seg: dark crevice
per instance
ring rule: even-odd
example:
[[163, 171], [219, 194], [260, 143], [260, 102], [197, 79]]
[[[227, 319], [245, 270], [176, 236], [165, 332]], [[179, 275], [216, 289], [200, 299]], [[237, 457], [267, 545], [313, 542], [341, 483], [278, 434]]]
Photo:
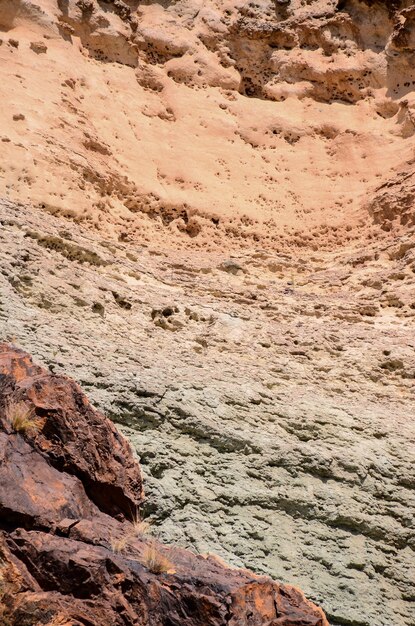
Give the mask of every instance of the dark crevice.
[[1, 507], [0, 512], [0, 529], [7, 533], [11, 533], [20, 528], [27, 530], [36, 530], [48, 533], [50, 531], [50, 527], [46, 524], [42, 524], [37, 521], [35, 517], [29, 515], [21, 512], [17, 512], [5, 507]]

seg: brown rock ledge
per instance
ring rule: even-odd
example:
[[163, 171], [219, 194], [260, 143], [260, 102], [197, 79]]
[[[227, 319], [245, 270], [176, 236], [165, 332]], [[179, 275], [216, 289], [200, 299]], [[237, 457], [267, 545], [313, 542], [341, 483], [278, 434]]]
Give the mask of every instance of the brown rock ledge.
[[[0, 619], [3, 626], [133, 626], [329, 626], [322, 610], [309, 602], [299, 590], [247, 571], [227, 568], [214, 558], [198, 556], [179, 548], [163, 546], [133, 528], [132, 522], [143, 500], [140, 469], [127, 443], [108, 419], [94, 409], [76, 384], [68, 378], [53, 375], [33, 364], [29, 355], [7, 344], [0, 344]], [[167, 559], [169, 565], [159, 574], [149, 561], [149, 550]], [[17, 406], [28, 410], [29, 422], [19, 430], [14, 420]]]

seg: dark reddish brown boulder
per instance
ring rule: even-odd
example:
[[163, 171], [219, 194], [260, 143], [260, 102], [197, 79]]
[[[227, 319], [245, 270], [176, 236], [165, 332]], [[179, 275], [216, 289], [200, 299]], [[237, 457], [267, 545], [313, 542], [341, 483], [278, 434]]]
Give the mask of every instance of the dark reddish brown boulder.
[[10, 524], [28, 527], [49, 528], [64, 518], [79, 519], [93, 515], [97, 510], [87, 496], [81, 481], [77, 478], [68, 474], [60, 472], [45, 461], [44, 457], [35, 450], [18, 434], [8, 434], [0, 432], [0, 516]]
[[125, 517], [131, 517], [143, 500], [141, 473], [128, 444], [110, 421], [92, 407], [78, 385], [73, 381], [65, 377], [52, 375], [33, 363], [29, 355], [6, 344], [0, 344], [0, 420], [7, 426], [5, 413], [9, 402], [27, 402], [34, 407], [37, 416], [45, 418], [45, 424], [40, 434], [32, 441], [32, 445], [41, 453], [47, 456], [49, 462], [60, 471], [77, 476], [81, 480], [90, 499], [102, 510], [110, 514], [122, 513]]
[[[69, 379], [52, 375], [34, 365], [27, 354], [0, 343], [0, 623], [9, 626], [144, 626], [329, 626], [322, 611], [306, 599], [298, 590], [244, 570], [229, 569], [214, 559], [195, 555], [185, 550], [164, 546], [144, 535], [128, 520], [140, 505], [143, 496], [140, 471], [128, 444], [106, 418], [92, 408], [78, 386]], [[18, 429], [11, 418], [10, 408], [24, 404], [39, 427]]]
[[[19, 529], [8, 537], [8, 543], [13, 553], [24, 562], [30, 572], [35, 571], [37, 583], [40, 587], [65, 597], [69, 595], [86, 605], [83, 611], [92, 610], [96, 626], [132, 624], [155, 626], [322, 626], [327, 623], [320, 610], [306, 601], [302, 593], [288, 586], [278, 585], [266, 577], [257, 577], [243, 570], [228, 569], [212, 561], [177, 548], [161, 548], [174, 566], [174, 573], [154, 574], [146, 568], [144, 556], [145, 542], [134, 541], [124, 555], [116, 554], [107, 546], [86, 544], [82, 541], [57, 536], [42, 532]], [[80, 604], [75, 602], [76, 613], [65, 611], [70, 618], [80, 615]]]

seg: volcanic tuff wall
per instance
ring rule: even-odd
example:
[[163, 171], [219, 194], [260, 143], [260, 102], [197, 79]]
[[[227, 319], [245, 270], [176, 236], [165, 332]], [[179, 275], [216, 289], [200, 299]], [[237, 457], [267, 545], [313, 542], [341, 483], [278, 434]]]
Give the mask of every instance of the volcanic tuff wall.
[[[1, 192], [11, 198], [33, 203], [54, 214], [67, 215], [81, 223], [124, 238], [146, 237], [151, 241], [167, 232], [171, 245], [222, 247], [231, 240], [239, 245], [284, 246], [291, 244], [316, 247], [346, 241], [365, 232], [368, 220], [366, 206], [376, 189], [402, 178], [413, 156], [414, 10], [410, 2], [372, 2], [323, 0], [286, 2], [231, 0], [182, 0], [175, 2], [98, 2], [94, 0], [2, 0], [0, 12], [3, 99], [1, 103], [2, 165]], [[376, 225], [390, 227], [390, 214], [374, 207]]]
[[222, 254], [171, 252], [103, 239], [59, 217], [49, 217], [47, 224], [34, 208], [4, 203], [0, 214], [0, 327], [2, 335], [28, 348], [55, 372], [67, 372], [83, 385], [92, 401], [120, 424], [140, 456], [147, 497], [145, 507], [162, 539], [204, 553], [216, 553], [234, 565], [243, 565], [300, 587], [327, 612], [331, 625], [406, 626], [414, 624], [415, 540], [413, 522], [415, 477], [413, 399], [415, 371], [414, 332], [415, 247], [413, 233], [381, 245], [377, 242], [332, 253], [279, 254], [257, 250], [229, 258]]
[[214, 552], [236, 565], [244, 565], [300, 587], [326, 610], [334, 626], [414, 626], [414, 591], [414, 322], [415, 301], [414, 210], [414, 8], [410, 2], [307, 1], [267, 2], [181, 0], [177, 2], [9, 1], [0, 2], [1, 47], [0, 152], [0, 334], [19, 343], [56, 372], [65, 372], [81, 383], [94, 402], [122, 426], [140, 456], [148, 495], [146, 506], [162, 539], [203, 552]]

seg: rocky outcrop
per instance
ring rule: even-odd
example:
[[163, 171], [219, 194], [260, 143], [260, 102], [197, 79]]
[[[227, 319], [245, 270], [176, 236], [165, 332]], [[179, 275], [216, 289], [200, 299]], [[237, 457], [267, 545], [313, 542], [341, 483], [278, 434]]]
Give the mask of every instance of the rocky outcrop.
[[0, 616], [3, 624], [18, 626], [32, 624], [84, 626], [162, 626], [328, 626], [322, 611], [306, 600], [301, 592], [292, 587], [272, 582], [269, 578], [226, 567], [213, 558], [204, 558], [178, 548], [166, 547], [147, 537], [138, 519], [138, 511], [143, 499], [140, 470], [128, 444], [105, 417], [93, 409], [76, 384], [67, 378], [50, 374], [33, 363], [28, 355], [8, 344], [0, 344], [0, 529]]
[[415, 225], [415, 172], [409, 169], [398, 173], [393, 178], [376, 189], [368, 206], [368, 210], [373, 219], [375, 224], [379, 224], [385, 232], [398, 231], [405, 232], [406, 227], [411, 227]]
[[[140, 472], [131, 454], [128, 444], [111, 423], [95, 411], [74, 382], [63, 378], [51, 381], [50, 377], [46, 372], [17, 353], [2, 346], [0, 363], [1, 387], [0, 410], [6, 415], [9, 403], [24, 404], [28, 401], [38, 417], [46, 420], [41, 432], [36, 438], [36, 448], [39, 453], [47, 454], [53, 469], [75, 477], [81, 481], [90, 500], [104, 512], [111, 515], [122, 514], [125, 518], [140, 506], [143, 496]], [[28, 453], [20, 447], [24, 444], [21, 439], [16, 438], [16, 464], [21, 466], [21, 459]], [[10, 489], [9, 496], [15, 495]], [[44, 483], [49, 483], [46, 477]]]
[[[13, 532], [20, 525], [22, 553], [34, 560], [43, 537], [86, 542], [87, 525], [79, 523], [69, 530], [61, 515], [89, 520], [101, 516], [118, 527], [140, 505], [149, 514], [160, 539], [203, 554], [213, 552], [233, 564], [295, 585], [324, 610], [334, 626], [414, 626], [414, 424], [413, 417], [415, 274], [413, 171], [415, 132], [414, 13], [412, 0], [58, 0], [3, 0], [0, 4], [0, 146], [0, 337], [18, 344], [54, 372], [73, 376], [97, 407], [118, 424], [140, 458], [148, 499], [143, 505], [139, 476], [121, 462], [99, 465], [100, 452], [129, 458], [115, 433], [84, 459], [76, 442], [77, 405], [45, 422], [57, 392], [35, 410], [43, 427], [35, 439], [1, 433], [8, 446], [9, 482], [17, 471], [30, 484], [26, 462], [29, 450], [39, 478], [29, 502], [20, 489], [10, 490], [3, 506]], [[50, 579], [38, 591], [48, 603]], [[59, 480], [61, 497], [46, 486]], [[92, 424], [95, 418], [83, 404], [82, 412]], [[114, 489], [114, 475], [124, 482], [121, 490]], [[91, 439], [85, 424], [82, 442]], [[29, 404], [39, 400], [33, 389]]]

